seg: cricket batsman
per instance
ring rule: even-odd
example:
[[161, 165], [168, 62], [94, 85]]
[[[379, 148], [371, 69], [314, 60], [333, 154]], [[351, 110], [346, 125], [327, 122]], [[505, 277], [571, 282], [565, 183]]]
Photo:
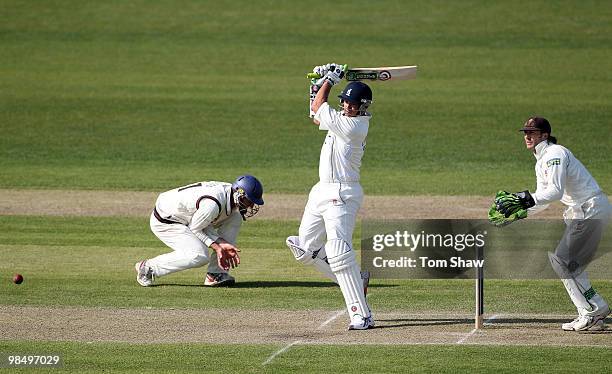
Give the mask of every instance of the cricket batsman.
[[528, 191], [513, 193], [499, 191], [489, 214], [490, 221], [499, 227], [545, 209], [550, 203], [559, 200], [567, 207], [564, 213], [566, 228], [563, 236], [554, 253], [548, 253], [551, 265], [562, 281], [572, 301], [577, 309], [578, 315], [573, 321], [562, 324], [562, 329], [568, 331], [598, 330], [603, 328], [604, 320], [610, 313], [608, 303], [592, 288], [586, 269], [595, 253], [612, 214], [612, 208], [606, 195], [582, 163], [566, 148], [557, 144], [556, 138], [551, 135], [551, 125], [544, 117], [530, 117], [521, 129], [527, 149], [532, 151], [537, 161], [535, 167], [537, 182], [536, 191], [532, 194]]
[[[200, 267], [208, 264], [207, 274], [204, 282], [204, 286], [232, 286], [235, 282], [235, 278], [228, 274], [228, 269], [236, 267], [240, 263], [239, 250], [235, 245], [237, 236], [242, 222], [255, 215], [263, 203], [263, 188], [258, 179], [250, 175], [244, 175], [237, 178], [233, 183], [215, 182], [201, 182], [176, 188], [159, 195], [150, 218], [150, 226], [153, 234], [174, 251], [135, 264], [137, 275], [136, 280], [143, 287], [151, 286], [157, 278], [173, 273], [191, 268]], [[209, 256], [209, 247], [212, 251]]]
[[360, 168], [371, 116], [367, 111], [372, 101], [372, 90], [365, 84], [358, 81], [349, 83], [340, 94], [340, 110], [333, 109], [328, 103], [328, 96], [333, 86], [339, 83], [344, 74], [346, 65], [328, 64], [315, 67], [313, 71], [324, 77], [314, 82], [316, 94], [312, 102], [311, 109], [314, 114], [313, 122], [319, 129], [327, 132], [320, 154], [319, 169], [319, 182], [311, 189], [299, 229], [299, 236], [289, 236], [286, 242], [297, 261], [307, 265], [312, 265], [333, 280], [340, 286], [350, 317], [349, 330], [364, 330], [374, 326], [374, 321], [365, 297], [368, 276], [363, 282], [352, 241], [352, 237], [357, 215], [363, 200], [363, 192], [360, 182]]

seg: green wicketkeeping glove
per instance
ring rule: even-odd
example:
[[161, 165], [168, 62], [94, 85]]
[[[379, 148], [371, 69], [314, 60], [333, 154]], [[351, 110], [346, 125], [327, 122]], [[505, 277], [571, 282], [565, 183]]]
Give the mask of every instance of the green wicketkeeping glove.
[[507, 217], [502, 213], [498, 209], [499, 201], [504, 198], [511, 194], [505, 191], [498, 191], [494, 200], [488, 213], [488, 218], [490, 223], [497, 227], [502, 227], [508, 225], [517, 220], [527, 218], [527, 209], [518, 209]]

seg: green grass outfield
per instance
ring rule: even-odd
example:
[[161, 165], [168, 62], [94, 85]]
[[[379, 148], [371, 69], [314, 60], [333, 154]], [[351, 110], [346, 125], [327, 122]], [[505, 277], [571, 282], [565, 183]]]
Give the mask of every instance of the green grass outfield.
[[[324, 308], [332, 310], [343, 309], [341, 291], [313, 269], [297, 264], [284, 242], [286, 237], [297, 230], [298, 222], [258, 220], [243, 225], [238, 244], [242, 251], [242, 265], [233, 272], [240, 281], [235, 288], [219, 289], [183, 286], [202, 284], [204, 272], [200, 269], [189, 270], [159, 279], [166, 287], [142, 288], [135, 283], [134, 262], [167, 252], [167, 248], [150, 233], [147, 220], [133, 218], [23, 217], [0, 216], [0, 294], [1, 304], [130, 307], [157, 307], [286, 309], [293, 310]], [[472, 313], [474, 307], [474, 280], [374, 280], [369, 299], [375, 309], [380, 311], [417, 310]], [[566, 313], [574, 313], [560, 281], [556, 280], [529, 281], [521, 280], [489, 280], [485, 283], [487, 296], [487, 312]], [[594, 284], [604, 294], [612, 294], [612, 281], [599, 281]], [[16, 286], [9, 282], [13, 272], [23, 273], [25, 280], [22, 285]]]
[[410, 1], [354, 1], [331, 4], [327, 2], [189, 1], [54, 1], [36, 2], [4, 0], [0, 16], [0, 187], [161, 190], [200, 179], [228, 180], [247, 171], [260, 177], [269, 192], [303, 192], [317, 179], [318, 154], [323, 137], [307, 120], [307, 84], [304, 74], [315, 65], [335, 60], [355, 66], [418, 64], [418, 80], [374, 85], [373, 118], [363, 165], [363, 185], [369, 194], [490, 194], [500, 188], [519, 189], [534, 188], [533, 159], [524, 149], [518, 129], [527, 117], [536, 113], [550, 118], [556, 136], [584, 162], [605, 190], [612, 190], [612, 165], [605, 156], [612, 147], [612, 76], [612, 18], [607, 1]]
[[[263, 345], [254, 346], [244, 345], [225, 346], [206, 344], [177, 344], [143, 345], [96, 343], [95, 344], [10, 342], [0, 341], [0, 351], [38, 352], [51, 352], [62, 355], [65, 369], [81, 373], [92, 373], [101, 371], [140, 373], [148, 371], [161, 372], [245, 372], [249, 373], [270, 372], [353, 372], [392, 373], [427, 372], [441, 373], [474, 372], [494, 372], [499, 373], [522, 372], [555, 373], [577, 373], [587, 365], [590, 373], [609, 372], [612, 368], [609, 358], [610, 349], [576, 347], [563, 349], [547, 347], [535, 349], [533, 347], [429, 346], [296, 346], [265, 367], [261, 364], [277, 347]], [[51, 374], [58, 369], [47, 369]]]
[[[217, 1], [0, 1], [0, 188], [123, 190], [161, 191], [200, 179], [230, 180], [246, 171], [258, 175], [269, 193], [305, 193], [317, 179], [318, 154], [324, 136], [307, 119], [307, 82], [304, 74], [315, 65], [334, 61], [356, 66], [419, 64], [418, 79], [407, 82], [374, 84], [373, 118], [362, 168], [363, 185], [367, 194], [492, 195], [497, 189], [520, 190], [535, 187], [532, 156], [525, 150], [518, 129], [526, 118], [537, 113], [550, 119], [556, 136], [587, 166], [605, 191], [612, 192], [612, 165], [608, 156], [612, 145], [612, 14], [607, 1], [370, 1], [331, 2]], [[163, 287], [139, 288], [134, 279], [133, 262], [167, 251], [149, 231], [147, 218], [27, 217], [0, 216], [0, 305], [126, 308], [207, 308], [336, 311], [343, 308], [340, 290], [309, 269], [297, 264], [283, 244], [286, 234], [297, 231], [298, 222], [255, 220], [244, 226], [239, 244], [243, 250], [243, 264], [235, 273], [240, 283], [230, 290], [180, 286], [201, 284], [202, 270], [190, 270], [162, 279]], [[283, 347], [276, 344], [158, 344], [38, 342], [0, 335], [0, 352], [56, 352], [64, 354], [67, 372], [131, 371], [324, 372], [547, 372], [610, 372], [610, 348], [588, 347], [489, 345], [295, 345], [266, 366], [261, 363]], [[376, 311], [470, 313], [474, 308], [472, 280], [374, 280], [369, 298]], [[487, 313], [554, 313], [569, 315], [574, 311], [559, 280], [529, 281], [491, 280], [485, 284]], [[612, 297], [612, 281], [593, 282], [603, 295]], [[9, 282], [13, 272], [24, 273], [25, 282], [18, 286]]]
[[[134, 218], [20, 217], [0, 216], [0, 303], [4, 305], [45, 306], [75, 306], [115, 308], [213, 308], [275, 310], [343, 309], [340, 290], [311, 270], [297, 264], [283, 243], [285, 235], [297, 227], [297, 222], [255, 220], [244, 225], [240, 239], [243, 263], [235, 272], [239, 282], [235, 288], [217, 289], [185, 286], [202, 284], [202, 270], [194, 269], [163, 278], [159, 282], [163, 287], [141, 288], [134, 280], [133, 264], [136, 260], [167, 251], [148, 230], [145, 220]], [[382, 346], [296, 345], [266, 365], [261, 364], [282, 347], [276, 344], [249, 344], [227, 345], [197, 344], [162, 344], [148, 345], [116, 343], [38, 342], [2, 338], [0, 342], [0, 352], [62, 353], [65, 361], [64, 369], [74, 372], [94, 372], [104, 370], [142, 372], [145, 368], [173, 372], [208, 370], [228, 370], [232, 372], [322, 371], [401, 372], [452, 372], [468, 370], [483, 372], [575, 372], [579, 367], [590, 366], [590, 372], [606, 372], [610, 370], [609, 348], [579, 347], [420, 345], [415, 346], [389, 345]], [[464, 314], [473, 312], [473, 280], [373, 280], [369, 300], [376, 312], [407, 312], [431, 311]], [[573, 309], [560, 282], [556, 280], [525, 281], [491, 280], [485, 283], [487, 313], [544, 313], [571, 314]], [[612, 295], [612, 281], [598, 281], [593, 283], [603, 294]], [[17, 286], [10, 282], [10, 275], [18, 271], [25, 275], [24, 284]]]

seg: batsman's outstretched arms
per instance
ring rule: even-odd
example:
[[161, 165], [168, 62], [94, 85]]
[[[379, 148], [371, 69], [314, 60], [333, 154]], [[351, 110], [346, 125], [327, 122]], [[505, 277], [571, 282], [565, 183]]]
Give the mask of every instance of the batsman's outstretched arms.
[[218, 265], [223, 269], [227, 271], [231, 268], [237, 267], [240, 263], [240, 258], [238, 254], [240, 251], [237, 247], [221, 239], [219, 244], [216, 242], [212, 243], [210, 247], [215, 251], [217, 255]]
[[[323, 84], [319, 90], [312, 104], [311, 109], [315, 114], [317, 113], [322, 104], [328, 101], [328, 97], [331, 90], [332, 85], [327, 81], [323, 83]], [[319, 121], [313, 118], [313, 123], [316, 125], [320, 125]]]
[[[327, 64], [330, 65], [330, 69], [325, 76], [315, 83], [316, 85], [320, 85], [320, 88], [317, 93], [311, 105], [311, 110], [316, 114], [323, 103], [328, 101], [329, 94], [333, 85], [337, 84], [341, 81], [344, 76], [347, 65], [331, 64]], [[319, 120], [313, 119], [314, 125], [319, 125]]]

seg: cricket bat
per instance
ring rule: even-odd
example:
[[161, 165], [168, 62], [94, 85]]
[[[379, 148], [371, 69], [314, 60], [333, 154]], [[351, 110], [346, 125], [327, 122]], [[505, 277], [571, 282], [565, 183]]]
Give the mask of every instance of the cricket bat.
[[[359, 81], [364, 80], [377, 81], [400, 80], [410, 80], [416, 78], [417, 66], [397, 66], [393, 67], [360, 68], [350, 68], [345, 71], [345, 79], [348, 81]], [[309, 115], [312, 119], [315, 114], [311, 109], [312, 103], [320, 87], [315, 84], [311, 84], [309, 94]], [[308, 79], [318, 79], [322, 77], [319, 74], [312, 72], [306, 75]]]
[[[348, 81], [357, 81], [366, 80], [377, 81], [400, 80], [410, 80], [416, 78], [417, 66], [397, 66], [393, 67], [385, 67], [363, 68], [349, 68], [345, 74], [345, 79]], [[307, 78], [312, 79], [317, 79], [322, 77], [318, 74], [312, 73], [308, 73]]]

